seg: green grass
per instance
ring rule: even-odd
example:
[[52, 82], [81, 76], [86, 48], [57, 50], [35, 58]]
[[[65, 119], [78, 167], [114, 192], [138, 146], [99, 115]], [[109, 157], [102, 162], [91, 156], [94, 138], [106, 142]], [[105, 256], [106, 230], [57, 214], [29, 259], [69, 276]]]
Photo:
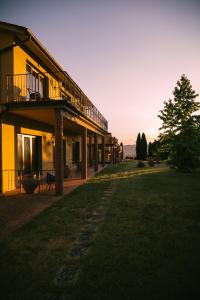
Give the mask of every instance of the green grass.
[[[171, 170], [164, 166], [141, 169], [137, 169], [134, 163], [123, 163], [116, 166], [110, 166], [86, 184], [80, 187], [69, 195], [49, 208], [17, 231], [7, 239], [0, 243], [0, 282], [2, 299], [83, 299], [87, 300], [106, 299], [200, 299], [200, 289], [199, 285], [200, 271], [200, 173], [181, 174]], [[71, 258], [69, 254], [74, 244], [78, 243], [78, 236], [84, 230], [84, 226], [95, 211], [101, 211], [104, 217], [99, 223], [97, 232], [90, 241], [86, 242], [87, 250], [86, 255], [80, 258]], [[55, 278], [62, 266], [67, 266], [71, 264], [77, 265], [80, 270], [77, 280], [56, 285]], [[114, 183], [114, 193], [105, 199], [101, 199], [103, 192]]]

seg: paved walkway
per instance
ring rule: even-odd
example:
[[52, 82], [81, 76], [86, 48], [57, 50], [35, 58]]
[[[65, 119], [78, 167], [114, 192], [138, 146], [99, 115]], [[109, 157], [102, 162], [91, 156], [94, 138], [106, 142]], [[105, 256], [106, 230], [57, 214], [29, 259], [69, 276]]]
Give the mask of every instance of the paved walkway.
[[[29, 221], [34, 217], [50, 206], [54, 203], [63, 198], [60, 196], [56, 196], [51, 190], [50, 192], [46, 191], [45, 193], [35, 194], [28, 195], [23, 193], [13, 194], [9, 194], [0, 196], [0, 239], [6, 238], [9, 234], [13, 232], [18, 228]], [[71, 179], [73, 180], [68, 180], [64, 182], [64, 195], [68, 194], [78, 187], [87, 181], [84, 179]], [[90, 177], [95, 174], [90, 174]]]
[[[21, 193], [21, 194], [1, 196], [0, 199], [0, 239], [4, 238], [9, 234], [14, 231], [21, 226], [29, 221], [35, 216], [54, 203], [62, 198], [62, 196], [56, 196], [51, 193], [32, 194], [30, 195]], [[71, 192], [86, 181], [82, 179], [72, 180], [67, 182], [67, 186], [65, 183], [64, 193], [65, 195]]]

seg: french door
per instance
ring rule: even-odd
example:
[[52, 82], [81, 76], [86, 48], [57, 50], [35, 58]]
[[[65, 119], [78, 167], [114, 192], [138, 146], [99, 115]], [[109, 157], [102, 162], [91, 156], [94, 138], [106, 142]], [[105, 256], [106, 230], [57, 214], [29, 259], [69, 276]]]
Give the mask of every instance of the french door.
[[44, 96], [44, 76], [35, 69], [27, 64], [26, 69], [26, 74], [27, 96], [27, 100], [41, 100]]
[[34, 157], [36, 156], [35, 149], [35, 137], [33, 136], [27, 136], [23, 135], [22, 138], [22, 145], [23, 163], [23, 169], [25, 173], [31, 173], [31, 171], [35, 171], [36, 169], [35, 161]]
[[38, 137], [29, 135], [25, 135], [19, 134], [18, 137], [18, 156], [19, 168], [23, 170], [25, 174], [29, 174], [38, 170], [41, 169], [41, 159], [42, 155], [41, 150], [42, 152], [41, 145], [41, 137]]

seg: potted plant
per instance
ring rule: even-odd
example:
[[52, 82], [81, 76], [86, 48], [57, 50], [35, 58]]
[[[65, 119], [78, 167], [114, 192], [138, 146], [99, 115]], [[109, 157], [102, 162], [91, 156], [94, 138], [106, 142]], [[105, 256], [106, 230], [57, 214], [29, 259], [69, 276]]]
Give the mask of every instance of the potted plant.
[[39, 180], [36, 177], [36, 175], [29, 174], [25, 174], [22, 178], [22, 185], [24, 189], [27, 194], [33, 194], [35, 190], [39, 184]]
[[65, 165], [64, 168], [64, 178], [68, 178], [70, 174], [71, 170], [69, 166], [70, 165]]

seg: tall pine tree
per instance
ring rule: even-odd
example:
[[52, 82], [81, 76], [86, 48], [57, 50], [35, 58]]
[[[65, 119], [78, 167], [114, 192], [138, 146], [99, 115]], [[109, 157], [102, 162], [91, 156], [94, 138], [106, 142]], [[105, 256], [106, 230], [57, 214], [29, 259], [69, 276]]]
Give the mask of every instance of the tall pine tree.
[[146, 138], [145, 133], [142, 133], [141, 144], [140, 148], [141, 146], [141, 159], [144, 160], [147, 158], [147, 142]]
[[120, 145], [121, 151], [121, 160], [123, 160], [124, 152], [123, 147], [123, 143], [121, 141]]
[[136, 144], [136, 159], [141, 160], [145, 160], [147, 157], [147, 142], [146, 137], [144, 133], [142, 133], [142, 137], [139, 132], [137, 137]]
[[141, 137], [139, 132], [137, 137], [136, 144], [136, 159], [141, 160], [142, 159], [141, 156]]
[[194, 115], [200, 107], [200, 103], [196, 101], [198, 94], [194, 91], [190, 82], [188, 78], [184, 75], [182, 75], [175, 88], [173, 92], [174, 100], [169, 99], [168, 102], [164, 102], [164, 109], [160, 111], [159, 117], [162, 121], [162, 124], [160, 136], [160, 141], [162, 145], [169, 153], [169, 158], [172, 165], [180, 170], [189, 170], [194, 168], [198, 165], [200, 153], [200, 116]]
[[149, 142], [148, 149], [148, 157], [152, 157], [153, 156], [152, 149], [152, 144], [153, 143]]

